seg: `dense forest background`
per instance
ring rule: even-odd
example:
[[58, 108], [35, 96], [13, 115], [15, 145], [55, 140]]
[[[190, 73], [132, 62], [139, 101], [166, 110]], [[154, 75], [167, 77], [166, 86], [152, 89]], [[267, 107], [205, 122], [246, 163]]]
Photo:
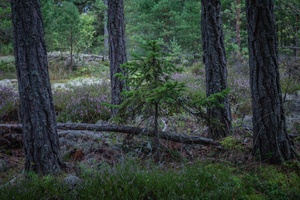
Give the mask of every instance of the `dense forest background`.
[[[200, 1], [192, 0], [127, 0], [124, 2], [125, 10], [126, 37], [128, 56], [131, 52], [138, 51], [138, 44], [140, 40], [159, 39], [166, 43], [166, 50], [171, 52], [183, 60], [200, 59], [202, 54], [201, 41], [200, 13], [201, 7]], [[48, 52], [58, 51], [80, 53], [88, 53], [104, 55], [108, 55], [108, 34], [106, 26], [107, 14], [107, 1], [99, 0], [67, 0], [63, 1], [51, 0], [41, 0], [44, 21], [45, 35]], [[227, 57], [238, 54], [247, 57], [248, 53], [247, 44], [246, 15], [244, 0], [228, 1], [230, 0], [222, 0], [222, 19], [225, 37], [225, 45]], [[275, 1], [276, 22], [276, 26], [278, 34], [279, 50], [281, 54], [295, 55], [299, 51], [300, 23], [300, 2], [296, 0], [291, 0], [287, 1]], [[13, 46], [12, 41], [13, 37], [10, 6], [10, 2], [6, 0], [0, 0], [0, 55], [6, 55], [13, 54]]]
[[299, 0], [258, 1], [252, 0], [69, 0], [0, 0], [0, 199], [213, 199], [300, 199], [300, 164], [299, 160], [300, 140], [300, 4]]

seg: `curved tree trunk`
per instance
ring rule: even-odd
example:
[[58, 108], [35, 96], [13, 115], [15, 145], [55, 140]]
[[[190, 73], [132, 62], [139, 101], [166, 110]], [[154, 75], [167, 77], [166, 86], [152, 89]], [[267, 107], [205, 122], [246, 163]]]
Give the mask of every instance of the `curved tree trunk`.
[[[220, 0], [202, 0], [202, 21], [201, 19], [202, 27], [202, 44], [204, 55], [203, 60], [204, 60], [206, 75], [206, 92], [207, 96], [221, 91], [227, 89], [227, 77], [226, 58], [223, 37], [222, 25], [221, 20], [221, 15]], [[219, 138], [224, 137], [230, 133], [231, 127], [231, 114], [229, 102], [227, 97], [220, 102], [225, 106], [223, 107], [208, 108], [209, 120], [209, 131], [210, 137], [215, 139]]]
[[258, 156], [261, 160], [276, 164], [280, 163], [284, 160], [289, 160], [294, 156], [291, 143], [288, 137], [286, 126], [282, 97], [279, 79], [277, 45], [277, 40], [275, 28], [274, 1], [272, 0], [257, 1], [251, 0], [246, 0], [247, 12], [248, 38], [250, 74], [250, 78], [252, 97], [253, 126], [254, 136], [254, 154]]
[[[115, 74], [119, 73], [123, 73], [120, 65], [126, 62], [127, 60], [125, 41], [125, 36], [124, 13], [124, 9], [123, 0], [108, 0], [108, 21], [109, 43], [109, 51], [110, 67], [111, 89], [111, 103], [114, 105], [118, 105], [122, 102], [121, 93], [125, 88], [125, 82], [120, 80], [118, 77], [115, 77]], [[112, 108], [112, 115], [115, 115], [118, 109]]]
[[25, 167], [25, 171], [33, 171], [39, 174], [44, 174], [55, 173], [61, 170], [61, 164], [59, 154], [59, 143], [56, 125], [55, 113], [52, 98], [52, 93], [49, 79], [47, 57], [44, 39], [44, 32], [39, 0], [12, 0], [12, 15], [14, 30], [14, 46], [17, 74], [19, 83], [20, 111], [22, 125], [24, 149], [26, 158]]

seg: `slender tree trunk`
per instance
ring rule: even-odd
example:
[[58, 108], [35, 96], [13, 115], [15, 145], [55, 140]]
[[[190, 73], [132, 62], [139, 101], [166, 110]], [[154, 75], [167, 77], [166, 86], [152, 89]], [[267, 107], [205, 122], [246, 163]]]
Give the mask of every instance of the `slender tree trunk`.
[[239, 48], [238, 52], [239, 51], [240, 53], [241, 45], [241, 37], [240, 33], [241, 19], [240, 14], [241, 16], [241, 0], [236, 0], [236, 32], [237, 40], [237, 44]]
[[262, 161], [266, 161], [275, 164], [281, 163], [284, 160], [288, 160], [294, 157], [294, 154], [291, 143], [288, 137], [283, 106], [278, 67], [277, 42], [275, 27], [274, 4], [273, 0], [256, 1], [252, 0], [246, 0], [247, 15], [248, 37], [250, 75], [250, 79], [252, 98], [253, 126], [254, 136], [253, 134], [254, 155], [258, 156]]
[[[115, 74], [120, 73], [124, 73], [121, 68], [120, 65], [126, 62], [127, 60], [125, 41], [125, 36], [124, 13], [124, 7], [123, 0], [108, 0], [108, 21], [109, 43], [109, 51], [110, 67], [111, 89], [111, 103], [114, 105], [118, 105], [122, 103], [121, 93], [125, 88], [125, 82], [120, 80]], [[117, 113], [117, 109], [113, 108], [112, 111], [112, 115], [115, 115]]]
[[[108, 23], [108, 11], [107, 9], [104, 13], [104, 49], [103, 56], [107, 56], [109, 47], [109, 43], [108, 34], [109, 36], [107, 25], [108, 25], [107, 21]], [[104, 3], [107, 7], [108, 5], [108, 0], [104, 0]]]
[[12, 0], [12, 15], [14, 30], [14, 46], [17, 74], [19, 83], [20, 111], [22, 125], [24, 149], [26, 158], [25, 167], [25, 171], [33, 171], [40, 174], [58, 173], [61, 169], [61, 163], [59, 155], [59, 145], [53, 101], [48, 71], [47, 54], [44, 39], [44, 32], [39, 0]]
[[72, 27], [71, 25], [70, 36], [70, 62], [69, 71], [71, 72], [73, 69], [73, 32]]
[[158, 102], [155, 103], [154, 118], [154, 131], [156, 135], [157, 138], [158, 136], [158, 123], [159, 111]]
[[[298, 34], [299, 26], [298, 28], [299, 22], [299, 16], [297, 16], [296, 18], [296, 22], [295, 25], [296, 23], [295, 28], [295, 34], [294, 39], [295, 37], [295, 47], [298, 47], [299, 45], [299, 39]], [[294, 56], [297, 57], [298, 55], [297, 50], [299, 49], [295, 48], [294, 51]]]
[[[227, 77], [226, 58], [223, 37], [222, 25], [221, 20], [221, 15], [220, 0], [202, 0], [202, 41], [202, 45], [204, 54], [203, 58], [205, 66], [206, 76], [206, 92], [207, 96], [221, 91], [227, 89]], [[228, 135], [231, 129], [231, 114], [229, 102], [227, 97], [220, 102], [225, 106], [223, 107], [208, 108], [209, 120], [209, 136], [215, 139], [224, 137]]]

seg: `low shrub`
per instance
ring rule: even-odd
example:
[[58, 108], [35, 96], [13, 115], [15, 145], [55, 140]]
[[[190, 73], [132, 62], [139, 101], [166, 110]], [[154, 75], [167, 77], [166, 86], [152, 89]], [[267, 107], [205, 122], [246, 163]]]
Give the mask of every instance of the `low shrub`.
[[18, 93], [13, 90], [12, 88], [5, 86], [0, 86], [0, 122], [17, 121], [18, 121], [18, 114], [19, 100]]
[[0, 61], [0, 80], [5, 79], [15, 79], [16, 77], [16, 71], [14, 59], [9, 56], [5, 57], [2, 57]]
[[8, 62], [1, 60], [0, 63], [0, 71], [5, 72], [14, 72], [16, 71], [15, 67], [14, 62]]
[[75, 122], [94, 123], [101, 119], [107, 121], [110, 117], [110, 113], [109, 108], [108, 108], [103, 104], [109, 101], [108, 100], [105, 96], [98, 97], [94, 97], [84, 96], [83, 97], [75, 98], [77, 97], [72, 97], [72, 102], [70, 102], [67, 106], [58, 116], [57, 120], [60, 122], [65, 122], [70, 121]]
[[103, 120], [107, 121], [110, 117], [110, 109], [106, 105], [109, 101], [110, 97], [109, 96], [109, 89], [108, 84], [104, 83], [100, 85], [99, 84], [89, 85], [84, 85], [77, 87], [72, 87], [67, 90], [60, 90], [54, 92], [54, 102], [56, 110], [58, 113], [57, 122], [66, 122], [70, 121], [75, 122], [94, 123], [99, 120]]

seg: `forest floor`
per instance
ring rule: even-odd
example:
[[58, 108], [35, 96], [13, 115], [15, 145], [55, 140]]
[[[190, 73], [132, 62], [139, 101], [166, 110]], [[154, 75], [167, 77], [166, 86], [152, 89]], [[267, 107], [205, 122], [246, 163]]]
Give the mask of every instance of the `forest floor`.
[[[159, 173], [159, 180], [153, 180], [153, 184], [159, 184], [155, 181], [163, 180], [168, 173], [178, 172], [190, 169], [196, 167], [199, 169], [206, 169], [212, 177], [222, 180], [222, 184], [234, 184], [226, 189], [228, 194], [235, 193], [238, 186], [242, 190], [246, 190], [244, 194], [238, 195], [233, 199], [245, 199], [241, 197], [244, 196], [249, 197], [248, 199], [298, 199], [300, 190], [300, 162], [296, 160], [291, 161], [279, 166], [272, 166], [256, 159], [252, 155], [252, 134], [251, 130], [242, 129], [236, 128], [234, 134], [220, 141], [223, 149], [199, 144], [185, 144], [159, 139], [160, 146], [159, 150], [152, 148], [152, 139], [147, 137], [138, 135], [131, 137], [130, 134], [102, 132], [89, 131], [83, 130], [59, 130], [62, 159], [65, 165], [63, 172], [56, 181], [60, 182], [72, 188], [79, 185], [83, 184], [82, 181], [88, 183], [99, 174], [102, 178], [107, 172], [106, 170], [114, 170], [118, 177], [112, 178], [117, 182], [112, 184], [119, 187], [136, 180], [136, 175], [129, 175], [128, 180], [122, 176], [128, 172], [126, 170], [133, 174], [140, 173], [153, 174], [153, 178]], [[2, 171], [0, 171], [0, 192], [1, 186], [13, 188], [17, 187], [19, 183], [24, 184], [23, 188], [32, 187], [41, 192], [49, 191], [47, 195], [39, 194], [35, 194], [34, 198], [30, 197], [24, 199], [46, 199], [55, 198], [55, 195], [62, 196], [62, 194], [51, 193], [54, 183], [50, 187], [46, 179], [38, 179], [34, 176], [29, 179], [42, 185], [32, 185], [26, 181], [24, 171], [24, 154], [21, 143], [11, 143], [7, 145], [13, 145], [5, 147], [2, 139], [2, 145], [0, 153], [0, 164], [2, 164]], [[122, 198], [122, 192], [116, 196], [104, 195], [105, 199], [136, 199], [130, 196]], [[300, 137], [293, 138], [297, 153], [300, 154]], [[78, 199], [99, 199], [96, 197], [97, 191], [93, 191], [90, 197], [86, 196]], [[140, 194], [139, 198], [154, 199], [158, 198], [154, 194], [148, 198], [149, 194]], [[203, 177], [191, 178], [188, 183], [201, 180]], [[71, 182], [71, 185], [65, 181], [71, 176], [75, 180]], [[207, 194], [209, 199], [219, 199], [222, 195], [210, 198], [212, 194]], [[121, 179], [127, 182], [118, 186], [118, 178]], [[145, 183], [135, 183], [137, 187], [150, 187], [142, 185]], [[206, 185], [198, 186], [204, 190], [209, 190]], [[185, 199], [193, 199], [197, 197], [187, 195]], [[239, 181], [235, 183], [236, 180], [230, 180], [234, 177], [238, 177]], [[220, 199], [231, 199], [233, 198], [224, 196]], [[222, 187], [216, 182], [214, 187]], [[171, 197], [161, 197], [161, 199], [175, 198]], [[71, 193], [75, 193], [76, 189], [71, 189]], [[252, 193], [256, 194], [256, 198], [252, 197]], [[255, 177], [252, 181], [248, 176]], [[67, 197], [61, 197], [57, 199], [64, 199]], [[11, 193], [17, 193], [12, 189]], [[5, 199], [11, 199], [6, 197], [3, 192]], [[168, 182], [163, 184], [173, 184]], [[150, 188], [144, 190], [154, 190]], [[252, 189], [254, 192], [247, 191]], [[164, 189], [160, 187], [159, 191]], [[228, 178], [220, 178], [225, 176]], [[177, 189], [170, 189], [172, 191]], [[11, 194], [7, 193], [9, 197]], [[22, 193], [21, 197], [24, 198]]]
[[[116, 179], [115, 183], [111, 183], [112, 188], [119, 187], [123, 188], [120, 194], [108, 194], [107, 188], [102, 190], [102, 198], [91, 198], [85, 197], [85, 199], [138, 199], [132, 193], [130, 182], [138, 179], [137, 173], [141, 173], [148, 179], [154, 181], [150, 184], [141, 180], [135, 187], [144, 187], [145, 194], [135, 193], [141, 199], [174, 199], [174, 196], [158, 196], [163, 194], [154, 190], [168, 191], [166, 185], [170, 185], [170, 191], [177, 190], [179, 186], [171, 186], [175, 181], [168, 177], [168, 172], [182, 172], [186, 169], [190, 170], [194, 166], [205, 169], [210, 173], [202, 175], [211, 179], [220, 179], [222, 183], [215, 181], [210, 188], [208, 179], [206, 184], [197, 186], [202, 187], [202, 191], [211, 191], [203, 194], [203, 199], [243, 199], [300, 199], [300, 162], [296, 159], [279, 166], [271, 166], [252, 156], [252, 143], [251, 116], [249, 109], [249, 100], [244, 101], [244, 97], [249, 97], [242, 83], [233, 81], [232, 85], [238, 85], [237, 89], [233, 88], [234, 97], [232, 106], [234, 122], [233, 134], [219, 141], [222, 148], [211, 145], [187, 144], [159, 139], [159, 148], [153, 145], [152, 137], [111, 132], [100, 132], [84, 130], [59, 130], [61, 153], [62, 160], [65, 164], [64, 173], [60, 176], [62, 180], [70, 175], [78, 176], [77, 185], [83, 180], [89, 182], [91, 177], [85, 174], [96, 174], [100, 173], [102, 177], [106, 177], [105, 183], [109, 182], [109, 177]], [[24, 180], [24, 154], [20, 134], [13, 134], [8, 137], [0, 135], [0, 190], [6, 187], [8, 183], [14, 187], [18, 181]], [[79, 79], [73, 79], [79, 75], [61, 74], [58, 67], [54, 66], [51, 73], [54, 90], [64, 90], [85, 85], [83, 90], [88, 90], [85, 86], [94, 83], [103, 86], [96, 95], [102, 94], [108, 86], [107, 84], [108, 76], [104, 69], [95, 69], [91, 67], [84, 67], [78, 70], [83, 76]], [[162, 117], [160, 124], [162, 129], [169, 132], [206, 137], [206, 127], [197, 120], [187, 115], [178, 115], [167, 118]], [[296, 152], [300, 155], [299, 114], [300, 104], [298, 90], [285, 95], [287, 102], [288, 122], [290, 126], [289, 132], [294, 143]], [[45, 196], [41, 193], [30, 199], [67, 199], [63, 194], [50, 193], [57, 189], [50, 189], [47, 180], [33, 178], [41, 186], [33, 185], [21, 186], [25, 188], [30, 187], [43, 191], [47, 190], [50, 196]], [[181, 194], [174, 192], [178, 199], [197, 199], [198, 191], [194, 191], [191, 188]], [[178, 78], [187, 80], [192, 88], [195, 82], [200, 85], [196, 90], [201, 87], [201, 77], [192, 78], [188, 75], [182, 75]], [[123, 174], [129, 162], [133, 172], [128, 174], [128, 181]], [[16, 82], [11, 79], [7, 79], [2, 81], [16, 89]], [[90, 76], [95, 71], [103, 77], [102, 81]], [[11, 193], [2, 191], [0, 199], [10, 197]], [[187, 184], [198, 181], [204, 177], [196, 179], [189, 177]], [[245, 192], [236, 197], [230, 196], [237, 193], [237, 189]], [[111, 175], [104, 175], [109, 170], [115, 169], [116, 178], [110, 170]], [[109, 122], [98, 120], [96, 124], [104, 125]], [[141, 123], [130, 124], [147, 126], [147, 122]], [[189, 190], [194, 192], [196, 196], [187, 195]], [[193, 73], [202, 75], [201, 69]], [[10, 120], [5, 123], [18, 123], [14, 120]], [[123, 195], [127, 187], [129, 194]], [[96, 91], [88, 89], [91, 95]], [[16, 199], [24, 198], [21, 194]], [[159, 179], [162, 183], [161, 189], [159, 185]], [[228, 197], [220, 191], [227, 192]], [[79, 95], [84, 95], [80, 89]], [[98, 191], [88, 191], [93, 194]], [[138, 165], [132, 164], [131, 159]], [[77, 194], [76, 189], [71, 192]], [[156, 177], [159, 173], [158, 181]], [[176, 178], [178, 174], [173, 174]], [[66, 101], [62, 98], [61, 102]]]

